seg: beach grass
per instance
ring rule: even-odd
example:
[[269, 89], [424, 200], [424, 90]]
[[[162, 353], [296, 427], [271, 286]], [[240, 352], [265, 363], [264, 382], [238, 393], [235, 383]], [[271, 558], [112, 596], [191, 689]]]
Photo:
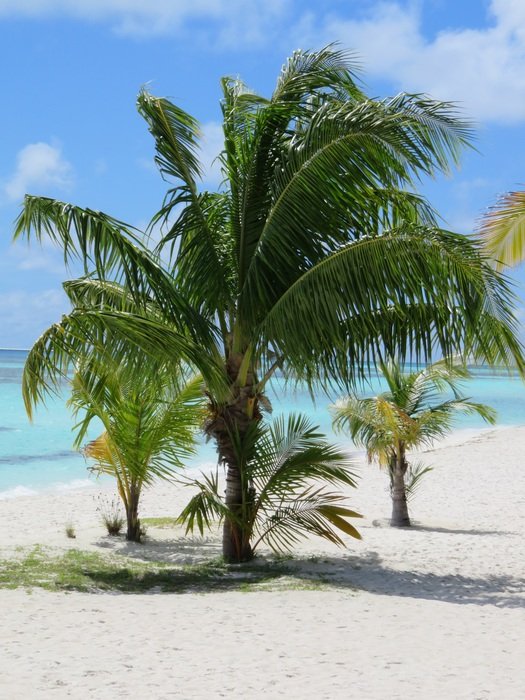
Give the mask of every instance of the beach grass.
[[148, 527], [159, 528], [176, 528], [179, 524], [177, 518], [171, 517], [144, 517], [140, 519], [141, 524]]
[[209, 592], [231, 590], [246, 592], [258, 590], [318, 590], [328, 584], [323, 577], [304, 579], [293, 575], [292, 571], [280, 561], [256, 561], [242, 567], [228, 566], [220, 558], [195, 565], [176, 566], [163, 562], [144, 562], [125, 557], [111, 557], [78, 549], [58, 553], [39, 545], [20, 553], [16, 558], [0, 560], [0, 588], [24, 588], [28, 589], [39, 588], [51, 591], [108, 592], [133, 593], [164, 593]]

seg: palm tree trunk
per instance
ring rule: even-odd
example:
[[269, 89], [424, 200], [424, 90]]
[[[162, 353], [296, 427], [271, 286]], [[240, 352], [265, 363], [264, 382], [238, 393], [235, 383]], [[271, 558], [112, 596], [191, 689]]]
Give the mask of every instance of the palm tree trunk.
[[[236, 521], [226, 518], [224, 522], [223, 529], [222, 547], [224, 560], [230, 563], [237, 563], [249, 561], [253, 558], [253, 551], [250, 544], [250, 533], [246, 532], [246, 528], [241, 525]], [[241, 514], [242, 519], [243, 506], [246, 499], [246, 494], [243, 494], [241, 474], [238, 466], [231, 463], [227, 465], [226, 479], [225, 502], [232, 512]]]
[[242, 468], [233, 441], [233, 435], [240, 444], [242, 444], [251, 427], [261, 420], [254, 389], [254, 375], [250, 371], [242, 386], [237, 386], [236, 381], [242, 360], [242, 354], [228, 358], [226, 370], [232, 386], [232, 396], [227, 405], [211, 406], [213, 417], [207, 424], [206, 432], [215, 439], [220, 461], [226, 468], [225, 504], [238, 518], [224, 518], [222, 543], [224, 560], [229, 563], [237, 563], [249, 561], [254, 557], [250, 543], [251, 534], [247, 517], [249, 496], [249, 488], [243, 479]]
[[131, 487], [129, 496], [126, 502], [126, 509], [127, 527], [126, 540], [134, 542], [141, 542], [141, 528], [140, 521], [138, 517], [138, 510], [140, 491], [134, 484]]
[[[250, 545], [250, 533], [247, 529], [247, 525], [245, 517], [248, 493], [242, 478], [242, 467], [239, 463], [232, 437], [232, 430], [236, 431], [238, 441], [242, 441], [255, 419], [248, 419], [246, 413], [239, 410], [239, 405], [231, 405], [224, 408], [222, 412], [221, 420], [214, 420], [214, 436], [218, 446], [219, 459], [226, 467], [225, 505], [240, 519], [225, 518], [223, 529], [222, 547], [224, 560], [229, 563], [237, 563], [249, 561], [253, 558], [253, 552]], [[222, 422], [224, 426], [223, 431], [218, 428]]]
[[408, 511], [405, 483], [405, 473], [407, 468], [407, 464], [403, 455], [397, 455], [391, 459], [390, 469], [391, 483], [392, 511], [390, 525], [393, 527], [410, 527], [411, 524]]

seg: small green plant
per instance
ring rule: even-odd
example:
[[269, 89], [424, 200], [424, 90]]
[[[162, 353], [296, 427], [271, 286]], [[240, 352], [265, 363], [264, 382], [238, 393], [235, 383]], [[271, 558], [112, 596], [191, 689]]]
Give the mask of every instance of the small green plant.
[[362, 536], [347, 519], [363, 517], [347, 507], [344, 495], [328, 489], [328, 485], [355, 487], [354, 475], [350, 469], [351, 464], [346, 454], [328, 443], [325, 438], [305, 416], [291, 414], [287, 420], [281, 416], [269, 424], [252, 425], [243, 436], [233, 435], [231, 439], [235, 449], [237, 463], [242, 466], [241, 492], [238, 505], [232, 506], [222, 497], [218, 474], [203, 475], [201, 479], [188, 479], [188, 483], [199, 490], [179, 515], [179, 523], [186, 525], [186, 532], [199, 531], [201, 535], [213, 523], [223, 521], [234, 524], [240, 536], [235, 541], [235, 550], [226, 559], [230, 564], [251, 561], [258, 545], [263, 542], [277, 554], [287, 554], [302, 537], [314, 534], [340, 546], [346, 546], [341, 533], [360, 540]]
[[65, 532], [67, 537], [71, 539], [75, 539], [76, 537], [76, 533], [74, 525], [70, 522], [68, 521], [65, 526]]
[[118, 536], [120, 535], [125, 522], [125, 518], [120, 506], [119, 498], [113, 498], [109, 500], [103, 496], [97, 496], [98, 503], [97, 510], [100, 515], [100, 518], [107, 531], [108, 535], [113, 536]]

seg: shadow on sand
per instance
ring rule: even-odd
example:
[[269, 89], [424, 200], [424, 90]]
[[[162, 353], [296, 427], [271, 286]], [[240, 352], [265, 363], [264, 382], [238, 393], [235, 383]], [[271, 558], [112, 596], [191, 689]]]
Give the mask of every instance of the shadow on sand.
[[373, 552], [362, 557], [324, 558], [317, 562], [297, 560], [293, 562], [298, 568], [295, 576], [306, 577], [317, 576], [337, 587], [352, 587], [378, 595], [395, 596], [431, 600], [459, 604], [492, 605], [503, 608], [516, 608], [525, 607], [525, 581], [508, 575], [496, 575], [480, 578], [458, 574], [425, 572], [405, 570], [397, 570], [385, 567], [377, 554]]
[[[433, 532], [447, 534], [468, 535], [479, 536], [479, 535], [502, 536], [519, 536], [519, 533], [513, 531], [487, 530], [475, 528], [469, 529], [451, 528], [440, 526], [425, 525], [412, 521], [410, 528], [402, 528], [403, 532]], [[371, 524], [374, 528], [390, 528], [390, 521], [387, 519], [374, 519]]]
[[178, 565], [190, 565], [201, 564], [207, 561], [220, 558], [222, 553], [220, 541], [215, 538], [184, 537], [155, 539], [147, 538], [144, 544], [128, 542], [122, 538], [103, 537], [95, 542], [96, 546], [117, 555], [133, 558], [145, 562], [160, 562]]
[[[363, 556], [345, 555], [338, 557], [313, 557], [281, 559], [257, 557], [251, 564], [221, 568], [220, 580], [215, 578], [207, 584], [205, 579], [199, 582], [198, 589], [202, 592], [237, 590], [247, 583], [275, 581], [276, 587], [280, 578], [287, 578], [289, 588], [299, 587], [314, 588], [319, 584], [330, 587], [355, 591], [363, 590], [376, 595], [393, 596], [431, 600], [459, 604], [489, 605], [504, 608], [525, 608], [525, 581], [508, 575], [493, 575], [485, 577], [475, 577], [459, 574], [398, 570], [386, 567], [376, 551]], [[212, 538], [180, 538], [157, 540], [148, 540], [148, 546], [119, 542], [113, 544], [105, 538], [99, 545], [113, 549], [114, 554], [132, 558], [144, 562], [162, 562], [177, 567], [191, 565], [203, 565], [220, 560], [221, 552], [220, 542]], [[458, 531], [443, 529], [446, 533], [457, 532], [461, 534], [481, 534], [480, 531]]]

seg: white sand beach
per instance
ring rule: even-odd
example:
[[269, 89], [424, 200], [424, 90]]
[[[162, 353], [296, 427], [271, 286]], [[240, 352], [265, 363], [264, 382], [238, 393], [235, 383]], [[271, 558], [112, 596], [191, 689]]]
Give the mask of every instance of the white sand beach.
[[[423, 699], [516, 700], [525, 697], [525, 468], [525, 427], [490, 430], [451, 441], [421, 455], [435, 469], [427, 475], [410, 507], [415, 527], [406, 531], [387, 527], [390, 508], [387, 478], [374, 467], [360, 463], [360, 487], [350, 493], [350, 504], [366, 516], [358, 524], [364, 540], [349, 540], [345, 551], [313, 539], [302, 544], [289, 564], [293, 580], [259, 590], [134, 594], [0, 590], [2, 637], [0, 653], [0, 697], [7, 700], [51, 698], [105, 699], [122, 698], [298, 698]], [[0, 557], [16, 557], [36, 543], [60, 549], [75, 548], [180, 563], [198, 561], [220, 555], [220, 542], [213, 534], [203, 544], [171, 530], [151, 528], [145, 545], [130, 545], [106, 536], [95, 511], [94, 489], [24, 497], [0, 502]], [[159, 485], [144, 495], [142, 516], [175, 516], [189, 494], [178, 487]], [[67, 520], [75, 526], [77, 539], [67, 539], [64, 531]], [[308, 586], [321, 577], [324, 585]]]

